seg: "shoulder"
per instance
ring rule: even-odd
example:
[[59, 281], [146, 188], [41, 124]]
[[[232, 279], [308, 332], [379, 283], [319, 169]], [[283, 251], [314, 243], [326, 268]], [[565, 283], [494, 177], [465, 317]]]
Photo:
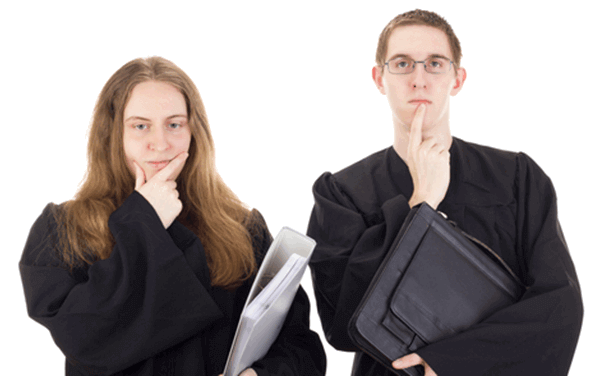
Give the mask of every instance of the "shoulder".
[[499, 172], [502, 172], [507, 174], [516, 169], [517, 161], [521, 153], [473, 143], [454, 138], [455, 146], [461, 149], [464, 161], [470, 165], [470, 167], [485, 168], [490, 168]]
[[403, 193], [408, 187], [409, 182], [400, 183], [408, 173], [406, 165], [396, 153], [391, 146], [372, 154], [333, 174], [326, 172], [314, 183], [313, 190], [315, 202], [314, 210], [318, 212], [332, 210], [341, 216], [347, 215], [355, 212], [364, 217], [371, 219], [371, 223], [377, 222], [384, 204], [390, 200], [407, 193]]
[[547, 199], [547, 197], [555, 197], [555, 189], [550, 178], [539, 165], [538, 163], [526, 154], [521, 152], [518, 159], [517, 181], [519, 188], [528, 191], [534, 191], [542, 195]]
[[382, 167], [383, 166], [389, 147], [372, 154], [333, 174], [335, 180], [342, 184], [347, 185], [354, 184], [355, 180], [361, 180]]
[[379, 170], [383, 168], [389, 148], [386, 148], [370, 155], [334, 173], [326, 172], [319, 177], [315, 183], [313, 188], [315, 193], [330, 194], [350, 194], [355, 188], [361, 191], [366, 191], [375, 188], [375, 183], [372, 177], [379, 177], [387, 175], [385, 174], [376, 174]]
[[520, 151], [511, 151], [473, 143], [454, 138], [463, 152], [466, 162], [473, 168], [489, 170], [508, 176], [514, 176], [520, 174], [520, 172], [529, 171], [542, 175], [546, 175], [536, 162], [531, 157], [525, 153]]
[[552, 191], [550, 179], [533, 159], [523, 152], [515, 152], [463, 141], [455, 138], [456, 145], [459, 154], [458, 167], [461, 171], [466, 182], [481, 187], [495, 196], [494, 198], [509, 203], [521, 189], [539, 189], [547, 191]]
[[510, 151], [469, 142], [454, 138], [453, 152], [457, 155], [456, 159], [452, 161], [465, 181], [474, 185], [479, 185], [491, 192], [502, 192], [511, 191], [517, 178], [519, 160], [521, 153]]
[[259, 265], [273, 240], [272, 236], [270, 233], [263, 215], [255, 208], [248, 212], [245, 226], [251, 238], [252, 245]]
[[52, 265], [57, 266], [61, 264], [57, 246], [59, 241], [59, 226], [61, 214], [63, 213], [65, 204], [58, 205], [53, 203], [48, 203], [32, 226], [25, 245], [21, 259], [21, 263], [27, 265]]

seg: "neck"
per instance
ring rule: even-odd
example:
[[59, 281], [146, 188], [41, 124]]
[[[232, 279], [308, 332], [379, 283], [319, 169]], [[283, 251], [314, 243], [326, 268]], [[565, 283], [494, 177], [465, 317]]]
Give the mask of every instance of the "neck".
[[[427, 130], [423, 129], [422, 137], [423, 141], [433, 138], [447, 150], [451, 147], [452, 142], [452, 138], [448, 122], [445, 125], [441, 124], [436, 125]], [[394, 138], [393, 147], [403, 161], [407, 161], [408, 149], [410, 133], [410, 128], [404, 125], [394, 124]]]

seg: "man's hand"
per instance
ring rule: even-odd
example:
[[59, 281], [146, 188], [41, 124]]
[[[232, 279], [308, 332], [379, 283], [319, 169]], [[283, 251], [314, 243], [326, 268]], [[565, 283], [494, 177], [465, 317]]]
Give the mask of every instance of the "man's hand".
[[393, 362], [392, 365], [395, 369], [404, 369], [418, 365], [423, 366], [425, 371], [425, 376], [438, 376], [429, 365], [416, 353], [412, 353], [401, 358]]
[[421, 104], [417, 109], [410, 128], [410, 133], [407, 154], [407, 163], [413, 182], [413, 194], [409, 201], [410, 208], [424, 201], [435, 209], [444, 198], [448, 188], [450, 177], [450, 158], [449, 151], [434, 138], [432, 137], [423, 140], [422, 133], [423, 121], [425, 113], [425, 105]]
[[149, 181], [145, 182], [145, 175], [143, 170], [138, 164], [134, 162], [136, 183], [135, 188], [152, 206], [158, 215], [165, 228], [169, 227], [182, 210], [182, 202], [178, 199], [179, 193], [176, 189], [176, 182], [174, 181], [184, 166], [185, 161], [188, 156], [188, 152], [183, 152], [176, 157], [165, 167], [152, 177]]

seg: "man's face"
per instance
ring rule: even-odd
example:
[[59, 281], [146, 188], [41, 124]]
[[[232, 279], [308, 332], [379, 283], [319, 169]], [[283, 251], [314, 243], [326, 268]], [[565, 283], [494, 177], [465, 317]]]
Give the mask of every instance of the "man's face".
[[[429, 131], [439, 126], [448, 126], [449, 112], [449, 97], [459, 92], [466, 77], [466, 73], [463, 68], [456, 70], [453, 64], [447, 73], [441, 74], [433, 74], [425, 71], [423, 64], [416, 64], [413, 72], [409, 74], [393, 74], [389, 72], [386, 65], [383, 70], [379, 67], [373, 67], [373, 77], [376, 85], [382, 94], [386, 95], [392, 111], [394, 125], [405, 131], [409, 130], [416, 108], [422, 103], [426, 103], [426, 108], [423, 131]], [[453, 60], [447, 36], [444, 32], [436, 28], [420, 25], [410, 25], [396, 28], [392, 33], [388, 41], [386, 61], [398, 56], [403, 56], [411, 58], [416, 61], [422, 61], [432, 56], [443, 56], [449, 59]]]

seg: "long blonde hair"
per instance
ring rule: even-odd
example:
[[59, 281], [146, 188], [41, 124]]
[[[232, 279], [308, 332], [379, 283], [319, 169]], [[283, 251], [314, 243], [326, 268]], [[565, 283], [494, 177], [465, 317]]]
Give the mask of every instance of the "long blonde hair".
[[85, 178], [74, 199], [66, 202], [59, 220], [62, 258], [68, 266], [73, 267], [108, 258], [114, 245], [114, 240], [108, 228], [108, 218], [134, 190], [135, 180], [126, 163], [123, 146], [123, 113], [133, 88], [139, 83], [152, 80], [169, 83], [181, 91], [186, 101], [191, 140], [187, 161], [177, 180], [177, 187], [184, 208], [177, 219], [195, 233], [200, 239], [205, 249], [213, 286], [234, 287], [254, 273], [256, 267], [251, 238], [247, 228], [251, 219], [250, 212], [230, 189], [224, 184], [215, 167], [215, 150], [204, 106], [198, 91], [190, 78], [175, 64], [161, 57], [132, 60], [115, 72], [102, 89], [95, 107], [88, 143], [88, 165]]

